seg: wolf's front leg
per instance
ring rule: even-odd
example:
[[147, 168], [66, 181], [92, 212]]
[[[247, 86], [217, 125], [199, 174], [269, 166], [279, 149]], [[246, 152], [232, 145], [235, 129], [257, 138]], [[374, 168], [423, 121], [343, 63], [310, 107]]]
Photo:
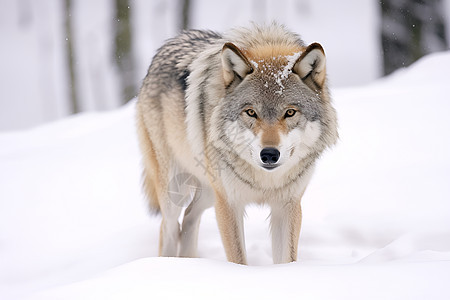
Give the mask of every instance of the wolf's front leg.
[[215, 208], [218, 225], [227, 257], [228, 261], [240, 264], [247, 264], [246, 259], [245, 245], [243, 223], [244, 207], [237, 207], [229, 204], [225, 198], [217, 195]]
[[287, 204], [272, 205], [271, 220], [272, 245], [273, 259], [274, 263], [288, 263], [297, 260], [297, 254], [298, 242], [300, 231], [302, 215], [300, 199], [288, 202]]

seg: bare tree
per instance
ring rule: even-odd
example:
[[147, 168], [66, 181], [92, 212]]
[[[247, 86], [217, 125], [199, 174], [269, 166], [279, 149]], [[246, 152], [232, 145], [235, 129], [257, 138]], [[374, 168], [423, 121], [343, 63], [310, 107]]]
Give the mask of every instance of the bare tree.
[[434, 52], [448, 49], [448, 42], [446, 38], [443, 4], [441, 0], [385, 0], [380, 2], [382, 13], [382, 44], [384, 56], [384, 73], [388, 74], [401, 67], [408, 66], [424, 55]]
[[122, 87], [122, 98], [124, 103], [135, 97], [137, 93], [134, 63], [132, 52], [132, 32], [130, 20], [130, 8], [128, 0], [115, 0], [116, 12], [114, 23], [115, 35], [115, 51], [114, 56], [119, 72], [119, 76]]
[[189, 0], [181, 0], [182, 12], [181, 18], [182, 22], [181, 25], [181, 29], [185, 30], [190, 28], [190, 9], [191, 1]]
[[73, 48], [72, 39], [73, 34], [72, 33], [71, 8], [71, 0], [65, 0], [64, 12], [65, 20], [66, 45], [66, 50], [69, 75], [70, 101], [71, 109], [72, 113], [77, 113], [80, 111], [78, 103], [76, 87], [76, 79], [74, 57], [74, 52]]

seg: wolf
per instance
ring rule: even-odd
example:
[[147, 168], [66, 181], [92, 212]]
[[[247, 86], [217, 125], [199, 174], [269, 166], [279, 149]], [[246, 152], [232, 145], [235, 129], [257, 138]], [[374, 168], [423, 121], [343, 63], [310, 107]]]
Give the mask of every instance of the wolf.
[[[232, 263], [247, 264], [243, 223], [246, 206], [251, 203], [267, 205], [271, 208], [270, 222], [273, 261], [278, 264], [296, 261], [302, 215], [301, 200], [313, 173], [317, 161], [323, 151], [336, 143], [338, 137], [336, 112], [332, 105], [327, 82], [325, 52], [319, 43], [305, 44], [299, 36], [277, 23], [233, 29], [223, 34], [210, 31], [188, 30], [169, 40], [158, 50], [152, 61], [139, 93], [136, 106], [137, 128], [143, 163], [143, 188], [153, 211], [162, 213], [159, 246], [159, 256], [195, 257], [197, 253], [198, 232], [201, 216], [205, 209], [214, 206], [218, 225], [227, 258]], [[184, 206], [173, 199], [173, 191], [187, 195], [190, 200], [180, 224], [179, 219]], [[183, 184], [190, 187], [181, 188]]]

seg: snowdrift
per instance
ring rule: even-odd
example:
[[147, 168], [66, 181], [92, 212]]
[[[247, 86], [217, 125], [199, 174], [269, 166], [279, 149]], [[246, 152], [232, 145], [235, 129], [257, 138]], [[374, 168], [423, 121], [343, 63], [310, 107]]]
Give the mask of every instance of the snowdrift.
[[332, 90], [333, 99], [338, 112], [341, 138], [337, 146], [323, 156], [303, 200], [304, 219], [299, 244], [299, 262], [283, 265], [272, 265], [267, 216], [269, 212], [265, 207], [249, 207], [245, 229], [249, 266], [240, 266], [226, 262], [213, 211], [208, 209], [202, 220], [199, 239], [199, 259], [157, 258], [157, 249], [160, 217], [150, 217], [140, 189], [140, 161], [134, 127], [134, 101], [117, 111], [80, 115], [30, 130], [0, 134], [0, 299], [155, 299], [190, 298], [329, 299], [450, 299], [450, 179], [450, 103], [447, 88], [450, 75], [450, 52], [427, 56], [411, 67], [367, 86]]

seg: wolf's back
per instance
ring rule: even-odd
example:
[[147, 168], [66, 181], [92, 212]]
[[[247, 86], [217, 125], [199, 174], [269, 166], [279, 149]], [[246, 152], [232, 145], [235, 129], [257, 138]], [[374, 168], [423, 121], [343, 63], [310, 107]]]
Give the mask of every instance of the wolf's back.
[[220, 41], [222, 36], [212, 31], [192, 30], [186, 30], [176, 37], [168, 40], [157, 52], [153, 59], [148, 71], [147, 75], [144, 81], [142, 89], [151, 96], [170, 91], [175, 88], [185, 92], [187, 87], [186, 80], [190, 73], [189, 66], [198, 56], [199, 54], [210, 46]]

